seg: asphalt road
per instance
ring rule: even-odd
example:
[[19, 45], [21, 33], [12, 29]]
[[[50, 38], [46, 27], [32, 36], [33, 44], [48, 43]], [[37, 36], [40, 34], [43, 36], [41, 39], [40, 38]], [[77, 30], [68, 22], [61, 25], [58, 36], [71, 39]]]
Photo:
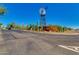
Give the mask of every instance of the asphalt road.
[[79, 35], [63, 35], [49, 34], [38, 33], [26, 31], [12, 30], [0, 30], [0, 54], [3, 55], [3, 54], [6, 55], [79, 55]]

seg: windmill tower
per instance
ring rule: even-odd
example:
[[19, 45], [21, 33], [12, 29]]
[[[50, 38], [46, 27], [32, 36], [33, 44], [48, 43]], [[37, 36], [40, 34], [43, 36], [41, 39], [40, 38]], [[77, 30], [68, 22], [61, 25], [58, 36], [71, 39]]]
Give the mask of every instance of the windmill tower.
[[40, 26], [43, 32], [45, 25], [46, 27], [46, 8], [40, 8]]

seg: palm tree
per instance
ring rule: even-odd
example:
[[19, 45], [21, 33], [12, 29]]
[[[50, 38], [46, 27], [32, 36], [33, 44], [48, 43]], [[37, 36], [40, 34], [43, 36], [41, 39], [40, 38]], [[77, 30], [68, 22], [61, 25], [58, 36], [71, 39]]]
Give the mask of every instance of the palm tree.
[[0, 8], [0, 15], [4, 15], [5, 13], [5, 8], [1, 7]]
[[[5, 11], [6, 10], [2, 7], [0, 7], [0, 15], [4, 15]], [[1, 27], [1, 26], [4, 24], [0, 23], [0, 29]]]

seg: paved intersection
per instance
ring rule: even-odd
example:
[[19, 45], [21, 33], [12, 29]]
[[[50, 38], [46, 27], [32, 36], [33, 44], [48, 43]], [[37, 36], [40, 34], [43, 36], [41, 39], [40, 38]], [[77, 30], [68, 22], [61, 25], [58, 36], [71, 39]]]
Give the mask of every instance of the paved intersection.
[[[48, 34], [38, 33], [26, 31], [12, 30], [0, 30], [0, 54], [11, 55], [17, 55], [15, 54], [20, 55], [77, 55], [78, 54], [79, 56], [79, 52], [73, 51], [71, 50], [72, 48], [73, 47], [75, 46], [79, 47], [79, 35], [60, 35]], [[69, 47], [69, 48], [71, 49], [70, 50], [62, 47], [60, 46], [62, 46]], [[78, 51], [78, 49], [76, 50]], [[72, 46], [70, 47], [69, 46]]]

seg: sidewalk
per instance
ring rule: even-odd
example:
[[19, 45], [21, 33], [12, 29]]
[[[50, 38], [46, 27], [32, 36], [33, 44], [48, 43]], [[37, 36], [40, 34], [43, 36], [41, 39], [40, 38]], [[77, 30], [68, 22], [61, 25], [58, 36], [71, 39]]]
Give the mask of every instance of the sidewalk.
[[0, 42], [4, 40], [3, 39], [1, 29], [0, 30]]
[[36, 31], [24, 30], [22, 31], [27, 31], [31, 32], [40, 33], [51, 34], [62, 35], [79, 35], [79, 33], [75, 32], [69, 33], [71, 32], [67, 33], [69, 32], [46, 32]]
[[2, 32], [0, 28], [0, 55], [3, 55], [8, 54], [5, 42], [2, 36]]

